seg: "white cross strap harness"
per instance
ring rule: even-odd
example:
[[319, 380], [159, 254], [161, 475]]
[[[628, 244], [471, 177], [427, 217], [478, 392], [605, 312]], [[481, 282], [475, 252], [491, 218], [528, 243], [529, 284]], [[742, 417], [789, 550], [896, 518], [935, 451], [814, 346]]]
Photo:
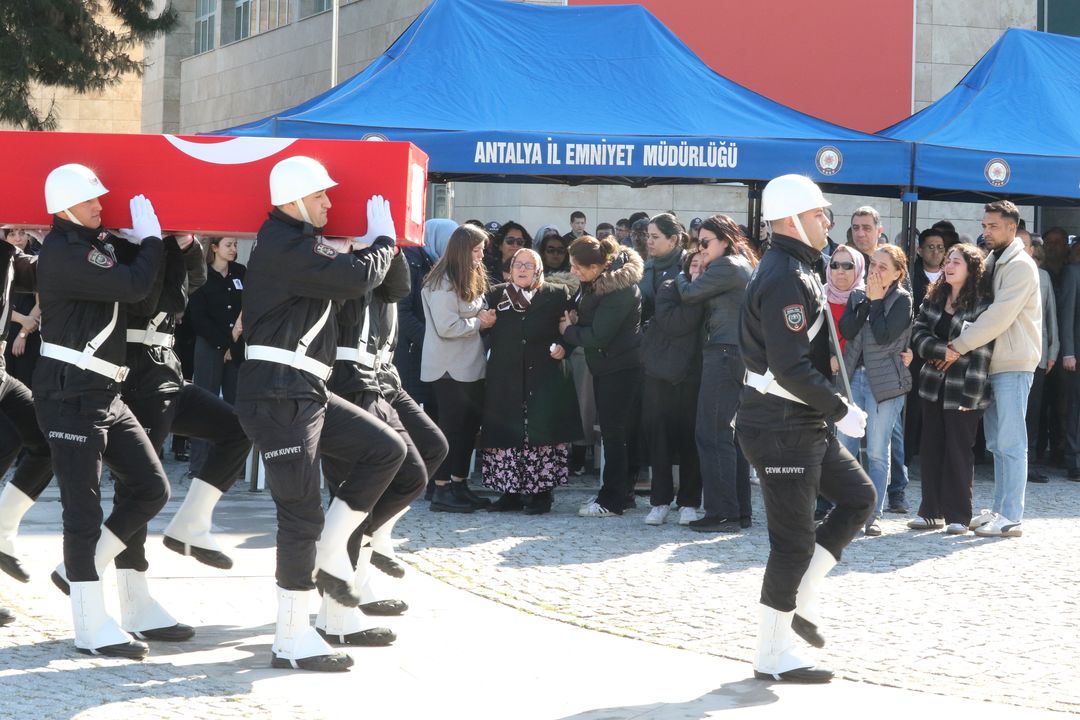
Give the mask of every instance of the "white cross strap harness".
[[314, 358], [307, 356], [308, 345], [315, 338], [325, 325], [330, 316], [333, 305], [332, 301], [328, 301], [326, 308], [319, 319], [300, 339], [294, 351], [263, 345], [248, 345], [245, 356], [249, 360], [258, 360], [271, 362], [288, 366], [310, 373], [325, 381], [329, 378], [333, 367], [323, 363]]
[[153, 317], [144, 330], [136, 329], [127, 329], [127, 342], [132, 343], [169, 348], [173, 347], [175, 339], [171, 333], [157, 332], [157, 329], [168, 315], [163, 310]]
[[128, 367], [117, 365], [96, 357], [95, 354], [100, 346], [109, 336], [117, 324], [119, 302], [114, 302], [111, 320], [104, 328], [88, 342], [82, 351], [77, 350], [53, 343], [41, 342], [40, 354], [43, 356], [73, 365], [83, 370], [91, 371], [117, 382], [121, 382], [125, 380], [128, 374]]
[[337, 360], [354, 362], [367, 369], [376, 370], [392, 361], [393, 354], [392, 347], [393, 339], [396, 333], [397, 319], [397, 307], [393, 304], [388, 305], [390, 319], [389, 330], [384, 339], [385, 345], [374, 353], [369, 350], [371, 306], [370, 303], [365, 309], [365, 314], [360, 336], [356, 347], [338, 347], [336, 353]]

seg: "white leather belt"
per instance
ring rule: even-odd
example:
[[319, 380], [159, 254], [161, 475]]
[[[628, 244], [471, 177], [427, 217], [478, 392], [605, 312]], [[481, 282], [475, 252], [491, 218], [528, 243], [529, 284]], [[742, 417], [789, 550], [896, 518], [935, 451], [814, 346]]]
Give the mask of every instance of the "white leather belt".
[[117, 365], [96, 357], [95, 354], [101, 343], [107, 339], [116, 325], [118, 314], [118, 303], [114, 302], [113, 316], [107, 326], [90, 340], [82, 351], [77, 350], [60, 345], [46, 342], [41, 342], [40, 355], [73, 365], [83, 370], [87, 370], [103, 376], [117, 382], [123, 382], [127, 377], [129, 370], [126, 366]]
[[336, 351], [336, 360], [354, 362], [368, 369], [374, 370], [388, 363], [392, 358], [393, 354], [388, 345], [378, 352], [374, 353], [354, 347], [338, 347]]
[[763, 394], [769, 394], [773, 395], [806, 405], [805, 402], [779, 385], [771, 371], [768, 371], [764, 374], [758, 374], [748, 370], [747, 375], [746, 384]]
[[300, 340], [295, 350], [287, 350], [271, 346], [249, 345], [246, 350], [246, 359], [266, 361], [289, 366], [312, 374], [326, 382], [332, 372], [332, 366], [323, 363], [314, 358], [308, 357], [306, 353], [310, 343], [327, 322], [333, 305], [332, 301], [328, 301], [327, 307], [321, 317], [315, 324]]
[[170, 333], [158, 332], [146, 330], [130, 329], [127, 332], [127, 342], [141, 344], [149, 346], [157, 346], [169, 348], [173, 347], [176, 338]]
[[144, 330], [134, 329], [128, 329], [126, 337], [128, 343], [134, 343], [143, 344], [149, 346], [157, 346], [169, 348], [173, 347], [175, 340], [174, 336], [170, 333], [157, 332], [157, 329], [167, 316], [167, 313], [162, 311], [153, 317]]

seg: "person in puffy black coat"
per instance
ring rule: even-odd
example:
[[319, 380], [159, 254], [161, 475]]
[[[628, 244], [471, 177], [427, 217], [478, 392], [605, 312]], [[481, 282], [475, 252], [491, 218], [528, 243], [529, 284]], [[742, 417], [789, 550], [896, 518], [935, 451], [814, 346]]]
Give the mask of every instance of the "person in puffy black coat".
[[512, 282], [493, 288], [487, 295], [487, 305], [497, 310], [497, 323], [487, 332], [490, 343], [486, 380], [491, 391], [486, 393], [480, 442], [483, 452], [483, 475], [485, 485], [503, 494], [490, 508], [494, 510], [524, 510], [527, 515], [549, 512], [552, 502], [551, 489], [568, 481], [569, 443], [583, 437], [572, 376], [565, 360], [567, 349], [559, 340], [558, 323], [573, 302], [565, 285], [544, 283], [541, 255], [530, 249], [519, 249], [512, 258]]
[[612, 237], [601, 240], [583, 235], [570, 246], [572, 272], [581, 280], [576, 315], [567, 315], [559, 323], [565, 342], [584, 348], [588, 366], [592, 375], [604, 451], [603, 485], [595, 499], [583, 505], [578, 513], [584, 517], [605, 517], [621, 514], [628, 504], [631, 483], [629, 443], [637, 428], [637, 414], [633, 411], [640, 395], [641, 375], [640, 343], [641, 294], [639, 287], [644, 264], [637, 251], [622, 247]]
[[[701, 503], [701, 474], [695, 432], [698, 396], [701, 379], [701, 347], [704, 304], [683, 304], [675, 280], [671, 279], [661, 284], [655, 295], [653, 318], [644, 331], [642, 350], [644, 377], [642, 395], [642, 421], [652, 469], [651, 510], [645, 521], [650, 526], [664, 523], [675, 496], [672, 465], [678, 464], [680, 481], [678, 495], [679, 523], [685, 525], [697, 519], [697, 509]], [[690, 278], [696, 278], [704, 268], [699, 250], [686, 252], [685, 271]]]

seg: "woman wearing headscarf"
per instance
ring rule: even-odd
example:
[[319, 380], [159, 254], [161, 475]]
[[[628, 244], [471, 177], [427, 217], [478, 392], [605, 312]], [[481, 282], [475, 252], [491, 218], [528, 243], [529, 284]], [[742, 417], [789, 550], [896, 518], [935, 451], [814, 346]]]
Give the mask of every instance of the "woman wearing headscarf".
[[489, 347], [486, 382], [492, 390], [486, 393], [480, 442], [485, 485], [503, 494], [489, 509], [499, 511], [522, 510], [527, 514], [541, 514], [551, 511], [553, 487], [567, 483], [570, 442], [582, 436], [573, 383], [568, 367], [563, 361], [567, 353], [558, 332], [559, 319], [573, 306], [567, 287], [545, 282], [539, 253], [522, 248], [511, 257], [511, 282], [494, 287], [487, 295], [487, 305], [496, 309], [496, 323], [488, 333]]
[[505, 282], [504, 278], [509, 271], [509, 264], [513, 255], [521, 248], [532, 248], [533, 244], [532, 238], [521, 224], [513, 221], [509, 221], [499, 227], [491, 237], [491, 244], [486, 253], [485, 260], [485, 266], [488, 272], [489, 284], [493, 285]]
[[[451, 235], [458, 226], [457, 222], [447, 219], [431, 219], [425, 222], [424, 235], [424, 245], [419, 247], [407, 247], [400, 249], [409, 266], [411, 287], [409, 295], [398, 302], [399, 338], [393, 361], [401, 378], [403, 388], [425, 411], [433, 419], [437, 421], [437, 404], [429, 383], [419, 380], [425, 331], [425, 318], [421, 296], [424, 279], [435, 263], [443, 254]], [[435, 486], [429, 484], [429, 490]]]
[[[838, 325], [852, 291], [865, 292], [865, 262], [861, 252], [853, 251], [845, 246], [839, 246], [833, 253], [826, 270], [827, 281], [825, 287], [827, 298], [834, 322]], [[839, 337], [842, 352], [846, 342], [846, 338]], [[834, 360], [834, 373], [838, 368], [838, 358]]]

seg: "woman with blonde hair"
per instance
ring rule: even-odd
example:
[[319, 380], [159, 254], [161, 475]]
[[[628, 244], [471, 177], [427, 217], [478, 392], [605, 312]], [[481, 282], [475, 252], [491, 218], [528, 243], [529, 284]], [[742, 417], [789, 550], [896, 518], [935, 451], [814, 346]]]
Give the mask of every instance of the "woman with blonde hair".
[[467, 486], [471, 458], [480, 424], [484, 401], [485, 353], [480, 332], [495, 325], [496, 311], [485, 307], [485, 294], [489, 287], [483, 262], [487, 233], [481, 229], [466, 223], [451, 233], [445, 252], [435, 264], [425, 280], [421, 295], [426, 323], [421, 364], [421, 382], [432, 382], [439, 409], [438, 425], [449, 443], [449, 454], [432, 478], [435, 486], [430, 508], [434, 511], [467, 513], [490, 505], [490, 500], [475, 495]]
[[494, 287], [487, 295], [487, 305], [496, 309], [497, 321], [489, 333], [489, 352], [486, 381], [490, 391], [486, 393], [480, 443], [485, 485], [503, 494], [490, 508], [498, 511], [522, 510], [527, 514], [542, 514], [551, 510], [553, 487], [566, 484], [568, 473], [569, 443], [580, 438], [582, 434], [573, 381], [566, 359], [567, 349], [558, 334], [559, 319], [573, 306], [569, 291], [564, 285], [545, 283], [540, 253], [523, 247], [511, 257], [511, 282]]

